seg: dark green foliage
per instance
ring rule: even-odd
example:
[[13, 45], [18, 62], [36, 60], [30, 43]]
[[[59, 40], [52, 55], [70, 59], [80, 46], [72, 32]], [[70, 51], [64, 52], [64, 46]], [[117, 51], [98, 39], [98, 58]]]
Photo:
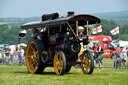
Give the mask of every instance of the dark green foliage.
[[[8, 25], [6, 24], [2, 24], [4, 25], [0, 25], [0, 44], [6, 44], [4, 43], [13, 44], [17, 44], [18, 42], [18, 34], [21, 29], [19, 28], [21, 27], [8, 27]], [[22, 39], [21, 38], [21, 42], [27, 43], [28, 39], [30, 39], [30, 31], [28, 31], [28, 33], [26, 37]]]
[[[128, 40], [128, 24], [122, 24], [122, 20], [119, 20], [121, 21], [117, 23], [117, 22], [116, 20], [112, 20], [102, 19], [101, 22], [102, 27], [103, 31], [102, 32], [97, 34], [98, 35], [108, 35], [112, 37], [112, 39]], [[11, 44], [17, 44], [18, 42], [18, 34], [20, 30], [21, 32], [20, 25], [22, 24], [10, 22], [5, 24], [0, 24], [0, 44], [6, 43]], [[22, 37], [21, 42], [26, 43], [27, 45], [27, 43], [30, 39], [31, 34], [31, 30], [27, 30], [27, 34], [23, 39]], [[120, 26], [120, 33], [116, 35], [111, 35], [110, 31], [116, 27], [119, 26]], [[92, 28], [91, 27], [89, 31], [90, 33], [91, 29], [94, 29]], [[100, 25], [99, 23], [96, 27]], [[22, 22], [21, 22], [19, 23], [24, 23]], [[12, 24], [10, 26], [10, 23]], [[126, 20], [125, 18], [124, 20]]]

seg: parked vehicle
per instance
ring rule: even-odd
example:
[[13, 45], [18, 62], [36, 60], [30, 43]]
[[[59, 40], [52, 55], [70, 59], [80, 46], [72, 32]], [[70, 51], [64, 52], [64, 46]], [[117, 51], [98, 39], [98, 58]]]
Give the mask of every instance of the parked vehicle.
[[119, 57], [120, 52], [120, 48], [115, 45], [112, 41], [112, 38], [110, 36], [100, 35], [89, 35], [89, 38], [91, 41], [100, 43], [101, 46], [104, 52], [104, 58], [113, 58], [111, 59]]
[[81, 61], [77, 61], [78, 57], [79, 57], [78, 54], [80, 51], [81, 47], [80, 43], [82, 43], [85, 45], [87, 45], [89, 41], [88, 38], [88, 25], [98, 23], [100, 23], [100, 19], [94, 16], [88, 15], [82, 14], [84, 15], [74, 15], [73, 13], [69, 12], [67, 17], [62, 17], [60, 18], [58, 13], [48, 14], [43, 15], [42, 17], [42, 21], [38, 22], [27, 23], [21, 26], [21, 29], [32, 29], [32, 40], [29, 41], [26, 50], [26, 64], [29, 72], [32, 73], [42, 73], [45, 68], [51, 66], [49, 67], [54, 67], [54, 72], [55, 70], [56, 75], [61, 75], [70, 71], [71, 67], [77, 65], [75, 64], [80, 64], [82, 69], [83, 73], [88, 74], [92, 74], [92, 73], [94, 69], [94, 61], [91, 52], [88, 50], [84, 51], [81, 56]]

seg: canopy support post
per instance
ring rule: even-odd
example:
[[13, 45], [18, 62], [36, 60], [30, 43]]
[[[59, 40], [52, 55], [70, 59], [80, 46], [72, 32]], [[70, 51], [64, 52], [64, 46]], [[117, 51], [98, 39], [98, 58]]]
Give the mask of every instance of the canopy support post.
[[67, 23], [68, 25], [73, 34], [76, 36], [76, 35], [71, 26], [67, 21]]
[[78, 21], [76, 21], [76, 34], [78, 37]]
[[88, 20], [87, 22], [87, 37], [88, 35]]

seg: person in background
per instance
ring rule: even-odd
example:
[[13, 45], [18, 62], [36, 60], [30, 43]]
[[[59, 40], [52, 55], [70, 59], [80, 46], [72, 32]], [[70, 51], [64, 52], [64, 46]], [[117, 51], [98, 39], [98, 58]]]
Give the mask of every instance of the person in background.
[[22, 46], [21, 48], [21, 56], [23, 60], [22, 64], [23, 63], [24, 65], [24, 61], [25, 57], [24, 54], [25, 52]]
[[9, 45], [10, 51], [10, 57], [11, 65], [14, 65], [14, 57], [15, 59], [14, 54], [15, 49], [16, 51], [15, 45], [11, 45], [10, 47]]
[[97, 63], [99, 63], [99, 67], [102, 68], [104, 67], [103, 63], [104, 53], [102, 48], [99, 42], [98, 44], [98, 54]]
[[0, 49], [0, 64], [3, 62], [2, 53], [1, 47]]
[[98, 46], [95, 41], [93, 44], [92, 50], [93, 50], [94, 61], [97, 57], [98, 53], [97, 49], [98, 51]]
[[7, 45], [4, 45], [3, 55], [4, 57], [4, 63], [9, 64], [10, 56], [10, 50]]
[[97, 49], [98, 51], [98, 46], [96, 42], [93, 42], [92, 50], [93, 54], [92, 52], [94, 60], [94, 67], [97, 67], [97, 63], [96, 60], [98, 57], [98, 53]]
[[13, 53], [14, 57], [14, 64], [19, 64], [18, 53], [17, 54], [18, 48], [16, 44], [15, 46], [14, 55]]
[[128, 57], [128, 46], [126, 47], [127, 55]]
[[19, 65], [22, 65], [24, 62], [22, 58], [22, 56], [21, 47], [19, 46], [17, 50], [18, 57], [19, 61]]
[[127, 58], [127, 52], [125, 48], [126, 47], [121, 46], [120, 49], [120, 57], [122, 61], [122, 62], [126, 62]]

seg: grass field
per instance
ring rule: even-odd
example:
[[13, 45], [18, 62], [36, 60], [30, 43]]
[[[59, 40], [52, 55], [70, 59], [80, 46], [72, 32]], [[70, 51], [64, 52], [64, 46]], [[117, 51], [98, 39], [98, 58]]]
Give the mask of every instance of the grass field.
[[[111, 68], [95, 69], [92, 75], [84, 75], [81, 70], [82, 69], [77, 69], [73, 67], [69, 73], [62, 76], [56, 76], [54, 72], [53, 68], [46, 68], [44, 73], [39, 75], [35, 74], [31, 74], [27, 72], [26, 66], [14, 66], [0, 65], [0, 85], [128, 85], [128, 70], [126, 69], [122, 69], [118, 70]], [[113, 61], [109, 59], [104, 59], [104, 63], [105, 67], [112, 66]]]
[[0, 25], [9, 24], [6, 22], [0, 22]]
[[18, 24], [20, 22], [0, 22], [0, 25], [11, 24]]

